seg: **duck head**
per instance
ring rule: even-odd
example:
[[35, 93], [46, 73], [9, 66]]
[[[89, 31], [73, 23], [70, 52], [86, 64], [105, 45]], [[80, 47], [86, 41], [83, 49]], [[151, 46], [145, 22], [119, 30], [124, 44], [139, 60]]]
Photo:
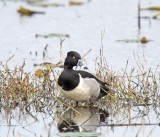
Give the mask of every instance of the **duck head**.
[[67, 56], [64, 63], [64, 69], [71, 69], [75, 66], [82, 66], [83, 64], [82, 63], [80, 54], [74, 51], [71, 51], [67, 53]]

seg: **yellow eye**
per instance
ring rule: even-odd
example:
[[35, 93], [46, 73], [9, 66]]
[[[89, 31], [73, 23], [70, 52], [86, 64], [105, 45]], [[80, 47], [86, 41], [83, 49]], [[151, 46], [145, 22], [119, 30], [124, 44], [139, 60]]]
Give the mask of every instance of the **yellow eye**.
[[74, 56], [71, 58], [75, 59], [77, 57]]

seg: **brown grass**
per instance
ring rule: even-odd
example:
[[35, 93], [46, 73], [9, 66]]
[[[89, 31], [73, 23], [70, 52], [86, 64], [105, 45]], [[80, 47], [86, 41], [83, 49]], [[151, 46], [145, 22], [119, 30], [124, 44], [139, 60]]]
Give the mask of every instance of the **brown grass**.
[[[56, 113], [60, 114], [68, 108], [72, 108], [74, 112], [75, 111], [74, 107], [76, 103], [74, 101], [66, 99], [62, 97], [57, 96], [58, 88], [56, 84], [57, 77], [60, 73], [56, 65], [50, 64], [44, 67], [43, 72], [43, 77], [39, 78], [33, 74], [24, 71], [25, 63], [18, 67], [16, 67], [12, 70], [9, 70], [7, 63], [1, 63], [0, 82], [0, 105], [1, 113], [4, 117], [8, 117], [13, 114], [16, 109], [20, 115], [28, 114], [36, 119], [35, 111], [37, 113], [42, 112], [51, 115]], [[138, 68], [137, 70], [134, 66], [131, 70], [127, 70], [128, 60], [125, 66], [122, 70], [118, 72], [114, 72], [109, 66], [103, 54], [102, 47], [100, 51], [100, 56], [96, 58], [95, 65], [96, 71], [95, 73], [97, 77], [108, 84], [110, 88], [116, 91], [115, 95], [110, 94], [98, 101], [94, 105], [100, 108], [109, 112], [111, 116], [115, 116], [118, 114], [124, 114], [124, 117], [131, 121], [130, 112], [131, 110], [135, 112], [140, 115], [144, 115], [143, 111], [146, 110], [147, 114], [152, 108], [159, 119], [159, 108], [160, 104], [159, 89], [159, 74], [158, 72], [159, 66], [157, 66], [157, 69], [153, 71], [151, 68], [145, 68], [145, 65], [137, 63]], [[62, 42], [61, 40], [60, 57], [60, 63], [63, 62], [62, 55]], [[79, 103], [79, 105], [84, 105], [84, 103]], [[50, 80], [52, 76], [53, 80]]]

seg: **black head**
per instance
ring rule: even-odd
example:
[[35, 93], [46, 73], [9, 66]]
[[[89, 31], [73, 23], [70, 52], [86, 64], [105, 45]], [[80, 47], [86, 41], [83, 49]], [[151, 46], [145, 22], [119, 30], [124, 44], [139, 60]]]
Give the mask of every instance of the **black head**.
[[74, 51], [71, 51], [67, 53], [67, 56], [64, 63], [64, 68], [67, 68], [72, 69], [75, 65], [76, 67], [78, 62], [81, 58], [80, 54]]

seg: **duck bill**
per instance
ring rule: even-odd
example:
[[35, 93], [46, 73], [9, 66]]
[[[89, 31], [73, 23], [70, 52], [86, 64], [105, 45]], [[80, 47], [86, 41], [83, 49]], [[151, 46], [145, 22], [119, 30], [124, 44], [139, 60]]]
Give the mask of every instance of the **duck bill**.
[[77, 67], [84, 68], [84, 69], [88, 69], [84, 64], [82, 60], [80, 59], [79, 58], [77, 65]]
[[80, 59], [79, 58], [77, 65], [77, 66], [82, 67], [84, 66], [84, 64], [82, 60]]

